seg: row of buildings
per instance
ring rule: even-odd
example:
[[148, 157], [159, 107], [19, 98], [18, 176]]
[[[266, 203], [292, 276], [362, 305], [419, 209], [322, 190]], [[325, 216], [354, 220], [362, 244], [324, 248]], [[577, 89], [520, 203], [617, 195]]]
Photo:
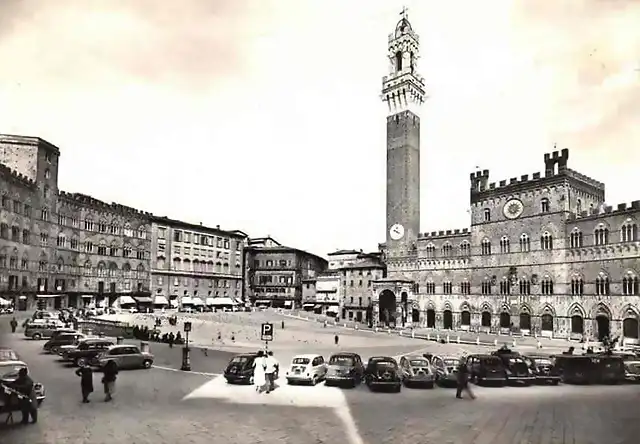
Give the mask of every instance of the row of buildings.
[[326, 269], [327, 261], [308, 252], [284, 246], [269, 238], [253, 239], [240, 230], [225, 230], [163, 217], [116, 203], [107, 203], [87, 195], [58, 190], [59, 147], [39, 138], [0, 134], [0, 299], [12, 302], [20, 309], [30, 309], [37, 305], [54, 308], [96, 306], [110, 306], [119, 301], [150, 305], [206, 305], [221, 298], [233, 303], [260, 300], [281, 307], [299, 305], [302, 297], [302, 280]]

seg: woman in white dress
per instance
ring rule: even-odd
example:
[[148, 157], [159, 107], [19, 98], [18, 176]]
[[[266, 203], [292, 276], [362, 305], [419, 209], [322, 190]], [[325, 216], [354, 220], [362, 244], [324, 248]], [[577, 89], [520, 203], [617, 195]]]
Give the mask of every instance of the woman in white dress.
[[266, 384], [266, 376], [265, 372], [266, 364], [263, 351], [259, 351], [254, 361], [253, 366], [253, 381], [255, 389], [260, 394]]

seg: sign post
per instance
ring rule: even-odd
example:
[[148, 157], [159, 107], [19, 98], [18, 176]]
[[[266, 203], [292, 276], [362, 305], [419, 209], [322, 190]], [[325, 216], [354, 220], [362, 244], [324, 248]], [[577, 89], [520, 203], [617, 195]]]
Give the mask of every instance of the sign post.
[[268, 343], [272, 341], [273, 341], [274, 335], [274, 331], [273, 324], [271, 323], [262, 323], [261, 328], [261, 340], [265, 342], [265, 350], [268, 350]]
[[191, 371], [190, 359], [189, 336], [192, 326], [191, 322], [184, 322], [185, 342], [182, 352], [182, 362], [181, 371]]

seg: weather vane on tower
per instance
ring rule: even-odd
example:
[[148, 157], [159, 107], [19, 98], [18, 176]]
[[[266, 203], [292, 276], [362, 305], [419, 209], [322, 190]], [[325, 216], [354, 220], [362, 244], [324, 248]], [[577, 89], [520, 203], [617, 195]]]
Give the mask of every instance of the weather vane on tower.
[[402, 18], [406, 20], [408, 15], [408, 8], [405, 6], [404, 5], [400, 14], [402, 17]]

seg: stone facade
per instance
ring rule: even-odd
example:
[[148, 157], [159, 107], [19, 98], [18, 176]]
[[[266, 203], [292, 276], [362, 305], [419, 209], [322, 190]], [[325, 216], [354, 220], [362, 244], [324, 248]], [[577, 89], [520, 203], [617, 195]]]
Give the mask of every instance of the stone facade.
[[249, 246], [244, 251], [245, 275], [245, 295], [254, 304], [264, 306], [298, 308], [302, 306], [303, 292], [303, 280], [306, 284], [310, 278], [314, 278], [320, 273], [327, 269], [327, 260], [305, 251], [280, 245], [270, 246], [263, 246], [249, 240]]
[[179, 221], [163, 217], [151, 216], [151, 270], [152, 274], [151, 287], [155, 300], [160, 305], [169, 302], [173, 305], [180, 305], [184, 302], [197, 298], [204, 303], [209, 299], [217, 297], [228, 297], [237, 300], [242, 300], [243, 254], [248, 235], [240, 231], [224, 231], [218, 226], [214, 228]]
[[[374, 322], [416, 324], [430, 327], [513, 331], [551, 336], [600, 338], [619, 335], [629, 342], [638, 341], [640, 319], [638, 281], [640, 258], [638, 231], [640, 200], [612, 207], [605, 205], [605, 185], [568, 167], [569, 150], [544, 154], [544, 172], [489, 184], [489, 170], [474, 172], [470, 178], [471, 228], [419, 234], [407, 229], [387, 233], [387, 242], [381, 245], [387, 266], [388, 278], [372, 283]], [[416, 164], [404, 174], [396, 173], [396, 162], [388, 157], [387, 176], [387, 224], [415, 223], [415, 215], [398, 222], [398, 206], [412, 208], [420, 205], [414, 171]], [[387, 150], [398, 150], [397, 129], [388, 123], [406, 119], [407, 110], [389, 107], [392, 115], [387, 118]], [[398, 30], [403, 26], [403, 19], [398, 24], [395, 36], [390, 37], [390, 48], [398, 37]], [[406, 59], [406, 49], [401, 49], [400, 58]], [[406, 200], [397, 200], [398, 190]]]

